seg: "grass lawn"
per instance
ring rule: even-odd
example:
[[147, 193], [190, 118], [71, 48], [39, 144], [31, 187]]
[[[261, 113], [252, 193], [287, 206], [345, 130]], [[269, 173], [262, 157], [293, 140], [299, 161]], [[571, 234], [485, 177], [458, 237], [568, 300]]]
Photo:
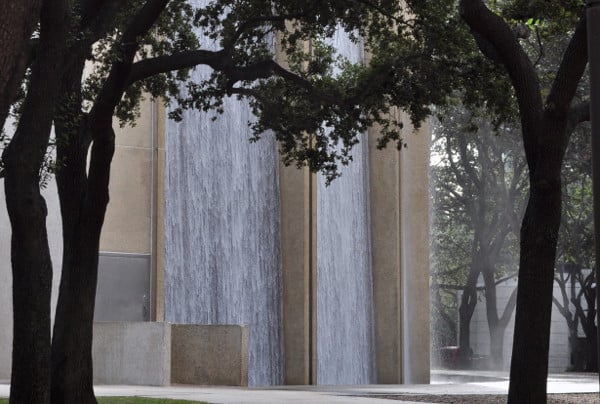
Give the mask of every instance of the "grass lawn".
[[[180, 400], [164, 399], [157, 399], [141, 397], [97, 397], [99, 404], [166, 404], [188, 404], [192, 403], [199, 404], [208, 404], [203, 402], [197, 401]], [[0, 404], [8, 404], [8, 398], [0, 398]]]

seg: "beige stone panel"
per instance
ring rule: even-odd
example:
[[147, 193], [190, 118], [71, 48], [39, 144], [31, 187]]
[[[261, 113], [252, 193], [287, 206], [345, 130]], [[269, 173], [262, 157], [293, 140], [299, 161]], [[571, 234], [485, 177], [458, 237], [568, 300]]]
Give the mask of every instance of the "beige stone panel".
[[171, 382], [181, 384], [208, 385], [225, 385], [248, 386], [248, 343], [249, 333], [248, 326], [242, 325], [192, 325], [172, 324], [171, 329]]
[[375, 128], [369, 132], [369, 160], [370, 196], [372, 243], [372, 259], [376, 352], [377, 382], [384, 384], [395, 384], [402, 383], [402, 325], [403, 321], [400, 252], [401, 239], [400, 228], [400, 211], [401, 205], [399, 189], [400, 162], [399, 151], [392, 146], [380, 151], [376, 147], [376, 140], [379, 134]]
[[158, 175], [157, 179], [156, 196], [157, 207], [156, 208], [156, 272], [155, 303], [155, 321], [164, 321], [164, 288], [165, 266], [165, 240], [164, 236], [165, 232], [164, 220], [165, 198], [165, 192], [164, 188], [165, 182], [165, 171], [164, 171], [166, 160], [165, 149], [158, 149], [157, 154]]
[[126, 147], [116, 147], [111, 169], [110, 188], [110, 201], [107, 211], [100, 244], [100, 251], [147, 254], [151, 254], [151, 182], [152, 178], [151, 149]]
[[[429, 129], [426, 121], [418, 131], [406, 124], [403, 138], [407, 146], [401, 153], [402, 217], [402, 259], [404, 290], [404, 383], [430, 383], [430, 358], [429, 263]], [[410, 122], [409, 117], [403, 116], [403, 122]]]
[[281, 248], [283, 279], [283, 311], [285, 363], [285, 384], [298, 384], [303, 385], [310, 384], [311, 351], [310, 280], [311, 258], [310, 201], [310, 189], [307, 185], [308, 174], [306, 169], [300, 170], [293, 167], [285, 167], [281, 165], [279, 175], [280, 179], [281, 239]]
[[161, 100], [156, 101], [156, 120], [158, 144], [157, 147], [160, 149], [165, 150], [166, 146], [165, 147], [166, 141], [166, 120], [168, 119], [167, 115], [166, 108]]
[[141, 147], [148, 148], [152, 147], [152, 139], [151, 134], [156, 121], [153, 115], [154, 106], [152, 101], [148, 95], [146, 95], [140, 106], [140, 116], [136, 121], [136, 126], [127, 126], [120, 128], [117, 118], [113, 119], [113, 126], [116, 130], [116, 145], [118, 146]]
[[[316, 185], [315, 176], [305, 168], [286, 167], [281, 163], [279, 172], [280, 190], [280, 212], [281, 224], [280, 231], [283, 280], [283, 311], [285, 366], [284, 384], [299, 385], [313, 384], [317, 380], [316, 373], [316, 320], [316, 283]], [[287, 67], [286, 55], [277, 46], [276, 59], [282, 66]], [[303, 44], [307, 50], [309, 43]], [[292, 28], [288, 22], [288, 29]]]
[[316, 174], [312, 173], [307, 169], [305, 169], [305, 186], [309, 191], [305, 213], [306, 217], [309, 221], [306, 231], [306, 236], [308, 239], [305, 254], [309, 257], [308, 266], [306, 270], [309, 274], [310, 293], [309, 298], [310, 333], [309, 337], [310, 353], [309, 376], [309, 384], [317, 384], [318, 376], [318, 343], [317, 339], [318, 321], [317, 311], [318, 299], [317, 293], [318, 289], [317, 279], [318, 281], [317, 242], [317, 233], [318, 229], [317, 222], [317, 181]]

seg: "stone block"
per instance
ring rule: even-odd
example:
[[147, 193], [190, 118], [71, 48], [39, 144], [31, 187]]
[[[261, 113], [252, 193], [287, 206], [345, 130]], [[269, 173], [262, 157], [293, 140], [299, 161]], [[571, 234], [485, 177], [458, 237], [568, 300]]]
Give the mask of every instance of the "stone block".
[[171, 354], [171, 329], [169, 324], [160, 322], [100, 322], [94, 324], [93, 358], [94, 364], [94, 382], [100, 384], [117, 384], [150, 385], [162, 386], [170, 384]]
[[171, 383], [203, 385], [225, 385], [248, 386], [248, 327], [243, 325], [191, 325], [173, 324], [171, 330]]

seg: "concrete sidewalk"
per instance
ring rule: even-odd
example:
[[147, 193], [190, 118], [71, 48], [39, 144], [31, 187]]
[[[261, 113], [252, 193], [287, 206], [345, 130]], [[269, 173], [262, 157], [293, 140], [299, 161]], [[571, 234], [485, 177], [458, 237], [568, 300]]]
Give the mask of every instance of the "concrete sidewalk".
[[[204, 386], [186, 386], [178, 385], [165, 387], [143, 386], [95, 386], [97, 396], [137, 396], [157, 398], [170, 398], [186, 400], [194, 400], [225, 404], [258, 403], [272, 404], [283, 403], [355, 403], [359, 404], [380, 403], [390, 404], [390, 400], [378, 399], [376, 395], [389, 394], [442, 395], [475, 394], [506, 394], [508, 390], [508, 374], [495, 372], [452, 371], [437, 371], [432, 373], [432, 385], [389, 385], [335, 386], [282, 386], [267, 388], [218, 387]], [[598, 378], [596, 374], [565, 373], [550, 375], [548, 379], [548, 393], [586, 393], [599, 391]], [[0, 384], [0, 396], [8, 397], [9, 389], [8, 384]], [[372, 397], [356, 397], [366, 395]]]

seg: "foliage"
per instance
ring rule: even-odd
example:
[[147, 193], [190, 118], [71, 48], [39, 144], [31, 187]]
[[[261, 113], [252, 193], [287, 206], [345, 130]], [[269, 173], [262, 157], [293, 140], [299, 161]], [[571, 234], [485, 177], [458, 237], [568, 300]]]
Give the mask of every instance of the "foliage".
[[595, 264], [593, 221], [591, 150], [590, 130], [589, 123], [578, 128], [574, 133], [566, 155], [562, 171], [564, 200], [561, 227], [559, 238], [557, 256], [557, 262], [575, 263], [583, 268], [593, 268]]
[[[180, 119], [184, 108], [222, 111], [224, 98], [233, 95], [248, 98], [258, 119], [252, 125], [252, 140], [257, 140], [264, 131], [273, 129], [280, 143], [285, 164], [308, 165], [313, 171], [322, 171], [330, 181], [338, 175], [337, 164], [347, 164], [351, 159], [351, 149], [358, 141], [358, 135], [375, 124], [381, 129], [380, 148], [391, 141], [402, 147], [401, 131], [402, 123], [393, 119], [392, 109], [398, 107], [409, 112], [413, 124], [418, 127], [429, 114], [431, 105], [448, 103], [447, 95], [456, 87], [464, 90], [464, 103], [481, 106], [485, 99], [497, 100], [486, 104], [501, 117], [514, 114], [513, 97], [502, 70], [479, 54], [468, 32], [460, 22], [452, 0], [433, 5], [429, 2], [415, 1], [408, 2], [353, 0], [350, 8], [347, 1], [231, 1], [216, 0], [203, 7], [179, 0], [170, 2], [154, 26], [138, 38], [136, 64], [142, 66], [144, 61], [164, 61], [165, 68], [144, 77], [132, 79], [116, 109], [116, 116], [122, 125], [133, 124], [139, 113], [139, 103], [144, 92], [169, 104], [172, 118]], [[95, 68], [84, 83], [82, 109], [89, 111], [106, 80], [114, 63], [122, 59], [124, 50], [121, 41], [134, 14], [146, 2], [138, 0], [128, 0], [108, 12], [112, 15], [110, 23], [95, 31], [91, 28], [74, 32], [74, 43], [94, 40], [94, 48], [87, 56]], [[340, 27], [364, 45], [369, 63], [352, 64], [338, 55], [335, 49], [324, 42]], [[213, 52], [214, 60], [195, 63], [174, 63], [176, 59], [207, 48], [208, 42], [215, 42], [221, 49]], [[214, 69], [210, 78], [200, 83], [190, 82], [189, 71], [196, 64], [207, 64]], [[277, 38], [280, 53], [289, 61], [287, 69], [268, 63], [276, 57], [273, 38]], [[75, 122], [73, 117], [66, 115], [62, 121]], [[87, 16], [79, 15], [76, 20], [85, 20]]]

